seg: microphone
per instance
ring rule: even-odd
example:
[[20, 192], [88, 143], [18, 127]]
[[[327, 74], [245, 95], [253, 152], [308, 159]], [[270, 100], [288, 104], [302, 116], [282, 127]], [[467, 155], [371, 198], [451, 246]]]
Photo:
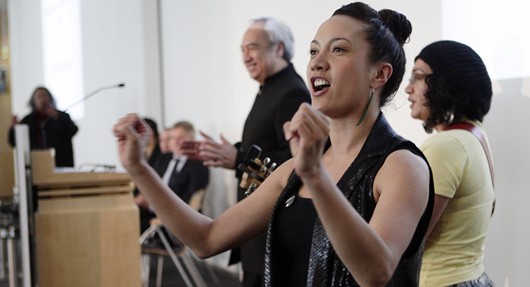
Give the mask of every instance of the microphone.
[[120, 88], [121, 88], [125, 87], [125, 83], [120, 83], [116, 84], [104, 86], [103, 86], [95, 90], [88, 94], [83, 98], [77, 102], [74, 103], [64, 110], [65, 112], [72, 108], [73, 107], [83, 102], [89, 98], [93, 96], [101, 91], [109, 89]]

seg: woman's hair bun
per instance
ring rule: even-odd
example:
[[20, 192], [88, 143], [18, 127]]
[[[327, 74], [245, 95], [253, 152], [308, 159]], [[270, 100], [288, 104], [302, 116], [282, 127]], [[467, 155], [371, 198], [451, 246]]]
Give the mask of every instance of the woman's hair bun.
[[379, 16], [382, 21], [389, 29], [394, 35], [396, 39], [397, 39], [401, 46], [407, 41], [412, 31], [412, 26], [410, 22], [406, 16], [393, 10], [387, 9], [383, 9], [378, 12]]

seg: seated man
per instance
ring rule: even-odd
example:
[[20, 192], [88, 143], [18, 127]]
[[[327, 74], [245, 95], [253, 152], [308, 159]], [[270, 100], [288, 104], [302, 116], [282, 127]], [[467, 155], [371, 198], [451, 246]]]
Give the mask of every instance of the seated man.
[[[168, 139], [167, 144], [169, 152], [160, 154], [156, 161], [152, 164], [153, 168], [159, 175], [164, 183], [168, 185], [174, 193], [196, 210], [200, 210], [202, 202], [202, 197], [198, 201], [196, 195], [204, 194], [209, 182], [209, 168], [204, 165], [202, 161], [190, 158], [184, 155], [182, 143], [195, 140], [195, 131], [193, 125], [189, 122], [185, 121], [181, 121], [176, 123], [167, 130]], [[150, 228], [143, 232], [140, 238], [142, 247], [142, 253], [147, 256], [153, 255], [170, 254], [178, 255], [184, 250], [184, 245], [159, 222], [156, 218], [150, 222]], [[206, 286], [202, 277], [191, 275], [191, 277], [197, 286]], [[193, 264], [190, 265], [187, 260], [183, 260], [184, 267], [190, 272], [196, 268]], [[162, 262], [157, 263], [157, 270], [163, 271]], [[157, 280], [163, 275], [157, 271]], [[142, 267], [149, 272], [150, 266]], [[179, 261], [172, 261], [177, 265]]]
[[[188, 158], [182, 154], [181, 143], [185, 141], [193, 141], [195, 136], [194, 128], [192, 124], [186, 121], [181, 121], [174, 124], [172, 128], [167, 129], [169, 153], [159, 153], [155, 159], [148, 161], [167, 185], [183, 200], [188, 203], [198, 211], [202, 202], [202, 198], [191, 201], [194, 195], [204, 194], [209, 182], [209, 169], [203, 165], [202, 161]], [[149, 228], [151, 220], [157, 216], [153, 212], [149, 207], [149, 203], [143, 198], [141, 191], [135, 192], [135, 202], [139, 206], [140, 210], [141, 234]], [[155, 133], [154, 138], [158, 137]], [[159, 142], [154, 140], [152, 142]]]
[[209, 182], [209, 169], [203, 165], [202, 161], [188, 158], [183, 154], [181, 147], [182, 142], [195, 140], [195, 131], [193, 125], [186, 121], [180, 121], [168, 129], [169, 139], [169, 148], [171, 153], [162, 154], [153, 166], [166, 184], [184, 201], [189, 203], [193, 195], [201, 190], [205, 190]]

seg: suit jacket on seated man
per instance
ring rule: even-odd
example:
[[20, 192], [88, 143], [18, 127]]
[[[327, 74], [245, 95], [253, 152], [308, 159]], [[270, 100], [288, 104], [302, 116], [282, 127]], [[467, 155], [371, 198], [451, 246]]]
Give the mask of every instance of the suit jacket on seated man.
[[[172, 153], [166, 153], [161, 155], [153, 167], [162, 178], [163, 178], [168, 168], [172, 169], [168, 171], [169, 177], [166, 182], [171, 189], [185, 202], [189, 203], [193, 194], [198, 191], [206, 188], [209, 182], [209, 169], [203, 165], [202, 161], [190, 159], [184, 156], [179, 156]], [[172, 159], [176, 159], [176, 164], [171, 164]]]
[[195, 140], [195, 130], [192, 124], [187, 121], [179, 121], [168, 129], [168, 147], [171, 152], [160, 156], [158, 162], [153, 166], [166, 184], [183, 200], [188, 203], [195, 192], [206, 188], [209, 182], [209, 168], [203, 165], [202, 161], [188, 158], [184, 155], [181, 145], [183, 142]]
[[[161, 154], [154, 160], [150, 163], [154, 169], [162, 179], [181, 199], [189, 204], [194, 194], [202, 190], [206, 189], [209, 183], [209, 168], [203, 165], [202, 161], [191, 159], [184, 156], [180, 146], [182, 142], [193, 140], [195, 136], [194, 128], [192, 124], [186, 121], [180, 121], [167, 130], [168, 136], [168, 147], [171, 152]], [[157, 215], [148, 207], [140, 210], [141, 232], [145, 231], [150, 225], [151, 220]]]

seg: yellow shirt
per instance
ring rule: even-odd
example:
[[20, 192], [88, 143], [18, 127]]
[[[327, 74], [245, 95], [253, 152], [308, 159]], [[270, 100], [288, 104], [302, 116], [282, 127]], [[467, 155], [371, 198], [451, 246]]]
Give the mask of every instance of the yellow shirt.
[[[445, 286], [476, 279], [484, 272], [483, 259], [483, 247], [491, 215], [494, 197], [492, 183], [487, 159], [481, 143], [473, 134], [465, 130], [457, 129], [439, 132], [426, 140], [421, 148], [430, 163], [433, 173], [436, 194], [450, 198], [449, 202], [441, 217], [426, 242], [420, 278], [420, 286], [425, 287]], [[477, 126], [484, 132], [478, 122], [472, 122]]]

